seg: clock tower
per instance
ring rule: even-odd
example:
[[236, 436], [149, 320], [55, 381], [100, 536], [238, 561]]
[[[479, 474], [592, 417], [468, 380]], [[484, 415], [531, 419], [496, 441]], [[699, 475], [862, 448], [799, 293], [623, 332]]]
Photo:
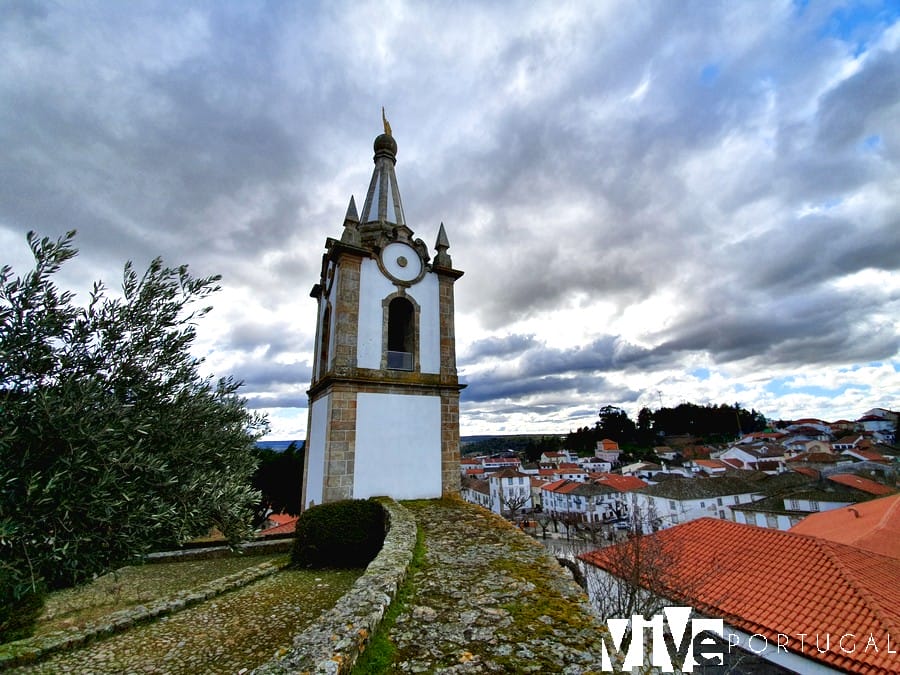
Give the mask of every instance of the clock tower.
[[454, 283], [463, 273], [453, 268], [443, 223], [438, 229], [433, 260], [423, 242], [406, 223], [395, 172], [397, 146], [386, 119], [384, 133], [374, 140], [374, 170], [360, 215], [351, 195], [340, 239], [327, 238], [319, 281], [309, 294], [318, 302], [316, 339], [310, 390], [302, 508], [342, 499], [386, 495], [398, 499], [431, 498], [459, 492], [459, 392], [465, 385], [459, 385], [456, 368], [454, 316]]

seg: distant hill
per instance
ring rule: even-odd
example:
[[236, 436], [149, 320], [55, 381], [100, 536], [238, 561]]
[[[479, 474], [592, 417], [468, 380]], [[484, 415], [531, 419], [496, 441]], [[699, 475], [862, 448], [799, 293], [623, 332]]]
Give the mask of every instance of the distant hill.
[[557, 450], [561, 447], [564, 436], [557, 434], [512, 434], [510, 435], [480, 435], [464, 436], [460, 437], [461, 454], [492, 454], [508, 450], [530, 454], [540, 455], [540, 451], [552, 451]]
[[303, 449], [306, 440], [270, 440], [268, 441], [257, 441], [256, 445], [260, 448], [272, 450], [276, 452], [282, 452], [288, 448], [291, 443], [295, 443], [298, 449]]

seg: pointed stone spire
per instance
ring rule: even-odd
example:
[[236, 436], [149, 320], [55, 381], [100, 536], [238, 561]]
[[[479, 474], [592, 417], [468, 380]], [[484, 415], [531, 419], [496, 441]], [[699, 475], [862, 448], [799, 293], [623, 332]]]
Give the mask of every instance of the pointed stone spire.
[[434, 265], [442, 267], [452, 268], [452, 261], [451, 257], [447, 252], [450, 246], [443, 222], [441, 222], [435, 245], [437, 253], [434, 259]]
[[391, 239], [398, 230], [411, 234], [411, 230], [407, 228], [394, 167], [396, 163], [397, 144], [390, 132], [390, 125], [384, 117], [385, 132], [377, 137], [374, 142], [374, 159], [375, 166], [359, 221], [363, 245], [382, 245], [385, 239]]
[[361, 241], [359, 227], [359, 218], [353, 194], [351, 195], [344, 222], [344, 230], [341, 238], [341, 242], [355, 246], [361, 246]]

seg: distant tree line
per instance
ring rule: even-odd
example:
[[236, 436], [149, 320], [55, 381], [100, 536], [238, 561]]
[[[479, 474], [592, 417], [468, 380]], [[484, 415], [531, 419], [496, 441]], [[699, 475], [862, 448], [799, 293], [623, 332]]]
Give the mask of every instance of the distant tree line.
[[460, 449], [464, 455], [494, 455], [510, 450], [530, 462], [537, 462], [543, 452], [555, 452], [563, 448], [563, 438], [557, 435], [519, 435], [515, 436], [494, 436], [467, 443]]
[[593, 427], [585, 426], [569, 432], [564, 443], [565, 447], [581, 454], [593, 453], [598, 441], [605, 439], [615, 440], [625, 450], [648, 450], [655, 446], [665, 444], [665, 436], [691, 435], [700, 442], [709, 443], [727, 442], [743, 434], [764, 430], [766, 426], [765, 417], [755, 409], [747, 410], [736, 403], [732, 405], [723, 404], [702, 406], [691, 403], [683, 403], [673, 408], [664, 407], [654, 411], [646, 407], [640, 409], [636, 423], [623, 409], [608, 405], [599, 410], [599, 418]]

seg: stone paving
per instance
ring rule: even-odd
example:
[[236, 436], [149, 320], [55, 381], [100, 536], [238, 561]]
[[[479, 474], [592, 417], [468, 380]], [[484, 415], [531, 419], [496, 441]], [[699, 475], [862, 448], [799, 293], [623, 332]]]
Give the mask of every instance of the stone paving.
[[583, 673], [601, 670], [600, 623], [581, 590], [541, 544], [520, 533], [502, 519], [482, 509], [454, 500], [403, 503], [411, 510], [424, 533], [426, 552], [424, 565], [411, 576], [413, 596], [389, 634], [398, 654], [390, 672], [411, 673]]
[[322, 610], [334, 604], [351, 586], [360, 573], [358, 569], [329, 574], [329, 584], [312, 572], [291, 570], [277, 573], [242, 588], [207, 601], [195, 606], [78, 649], [58, 654], [31, 666], [12, 669], [11, 673], [71, 673], [81, 675], [121, 673], [234, 673], [244, 672], [274, 657], [290, 642], [293, 635], [315, 619]]

